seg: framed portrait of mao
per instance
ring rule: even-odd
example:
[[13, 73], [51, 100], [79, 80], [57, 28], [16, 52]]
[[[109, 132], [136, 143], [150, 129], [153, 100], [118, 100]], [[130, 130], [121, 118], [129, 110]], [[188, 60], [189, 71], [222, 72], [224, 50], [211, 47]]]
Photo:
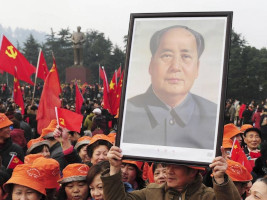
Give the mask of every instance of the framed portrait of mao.
[[124, 157], [129, 159], [198, 165], [206, 167], [220, 152], [220, 147], [222, 143], [223, 119], [229, 56], [230, 39], [232, 19], [232, 12], [186, 12], [184, 13], [141, 13], [131, 14], [128, 38], [127, 55], [120, 109], [118, 132], [116, 143], [122, 149]]

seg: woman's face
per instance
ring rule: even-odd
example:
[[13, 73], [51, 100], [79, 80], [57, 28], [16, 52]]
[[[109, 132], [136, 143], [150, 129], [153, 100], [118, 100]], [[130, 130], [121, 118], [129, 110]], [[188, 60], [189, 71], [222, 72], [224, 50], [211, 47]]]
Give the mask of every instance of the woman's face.
[[94, 165], [102, 161], [107, 160], [108, 160], [107, 158], [108, 148], [106, 145], [100, 145], [96, 147], [93, 152], [91, 160], [91, 163]]
[[49, 149], [45, 144], [42, 150], [39, 154], [43, 155], [45, 158], [50, 158], [50, 153]]
[[92, 182], [89, 186], [91, 195], [94, 200], [104, 200], [103, 191], [103, 184], [100, 178], [100, 174], [99, 174], [95, 176]]
[[25, 186], [15, 184], [12, 192], [12, 200], [40, 200], [42, 197], [42, 195], [38, 192], [35, 190]]
[[127, 164], [122, 164], [121, 167], [122, 176], [122, 180], [123, 182], [127, 182], [131, 184], [133, 186], [136, 180], [136, 177], [137, 173], [136, 169], [133, 165]]
[[156, 184], [161, 184], [166, 182], [166, 167], [164, 167], [160, 164], [158, 165], [157, 166], [154, 173], [154, 180]]
[[86, 200], [88, 198], [89, 190], [88, 186], [86, 182], [86, 181], [75, 181], [68, 183], [65, 188], [65, 191], [67, 196], [67, 200]]

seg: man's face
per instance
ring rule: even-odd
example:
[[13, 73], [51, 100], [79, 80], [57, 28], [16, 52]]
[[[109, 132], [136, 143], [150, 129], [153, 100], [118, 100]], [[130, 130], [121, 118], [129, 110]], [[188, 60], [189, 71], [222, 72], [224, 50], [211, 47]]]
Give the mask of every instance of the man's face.
[[185, 166], [175, 165], [168, 165], [166, 169], [167, 169], [167, 176], [166, 181], [168, 186], [173, 188], [179, 191], [182, 191], [186, 185], [190, 183], [194, 178], [195, 176], [195, 172], [193, 169], [189, 169], [189, 168]]
[[173, 97], [184, 97], [190, 90], [195, 80], [198, 76], [199, 62], [198, 57], [196, 40], [194, 36], [188, 31], [182, 28], [177, 28], [167, 31], [162, 37], [159, 46], [157, 50], [151, 60], [149, 68], [149, 72], [151, 76], [151, 80], [153, 88], [157, 96], [162, 97], [166, 96]]
[[259, 135], [256, 131], [250, 131], [246, 133], [246, 137], [244, 139], [245, 143], [246, 143], [248, 148], [251, 150], [256, 150], [260, 144], [261, 143], [261, 139]]

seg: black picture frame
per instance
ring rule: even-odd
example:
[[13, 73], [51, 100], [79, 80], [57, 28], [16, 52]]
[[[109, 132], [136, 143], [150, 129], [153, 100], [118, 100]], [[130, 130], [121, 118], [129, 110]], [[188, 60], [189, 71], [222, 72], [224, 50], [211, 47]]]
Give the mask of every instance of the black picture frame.
[[[222, 142], [224, 111], [226, 92], [230, 42], [233, 12], [200, 12], [154, 13], [131, 13], [128, 36], [127, 51], [118, 125], [118, 131], [115, 144], [121, 148], [125, 159], [148, 161], [205, 166], [212, 162], [215, 156], [220, 155], [220, 149]], [[169, 87], [174, 88], [173, 83], [176, 87], [185, 86], [190, 78], [182, 77], [174, 79], [167, 79], [168, 86], [162, 91], [157, 84], [157, 79], [166, 81], [164, 74], [169, 72], [160, 73], [161, 65], [156, 65], [162, 62], [163, 57], [169, 64], [178, 59], [182, 66], [180, 70], [186, 69], [179, 59], [197, 59], [190, 55], [183, 55], [183, 47], [178, 47], [178, 55], [171, 51], [171, 55], [159, 54], [164, 51], [168, 41], [164, 44], [162, 38], [172, 38], [165, 35], [173, 30], [177, 31], [174, 38], [179, 34], [178, 29], [194, 37], [196, 50], [199, 57], [197, 61], [197, 72], [192, 72], [199, 80], [193, 80], [193, 87], [189, 87], [190, 95], [186, 94], [182, 102], [173, 108], [169, 104], [169, 99], [173, 99], [178, 89], [174, 91], [174, 95], [167, 99], [164, 91]], [[155, 37], [153, 41], [154, 57], [150, 48], [151, 37]], [[201, 49], [205, 43], [203, 53]], [[201, 35], [204, 41], [202, 45]], [[152, 87], [149, 86], [152, 80]], [[205, 126], [210, 123], [210, 127]], [[179, 46], [183, 45], [180, 41]], [[214, 111], [214, 103], [216, 106]], [[158, 30], [157, 34], [153, 36]]]

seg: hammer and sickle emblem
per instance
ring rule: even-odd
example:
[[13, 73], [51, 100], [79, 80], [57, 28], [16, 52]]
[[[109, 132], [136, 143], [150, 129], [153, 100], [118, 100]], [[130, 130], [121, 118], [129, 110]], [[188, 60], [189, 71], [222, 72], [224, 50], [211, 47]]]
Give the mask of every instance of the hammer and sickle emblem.
[[14, 163], [18, 163], [19, 161], [16, 157], [13, 161]]
[[59, 118], [60, 124], [65, 126], [65, 122], [63, 118]]
[[18, 52], [13, 50], [13, 46], [8, 46], [6, 52], [5, 50], [6, 55], [10, 57], [11, 58], [16, 59], [17, 53]]

